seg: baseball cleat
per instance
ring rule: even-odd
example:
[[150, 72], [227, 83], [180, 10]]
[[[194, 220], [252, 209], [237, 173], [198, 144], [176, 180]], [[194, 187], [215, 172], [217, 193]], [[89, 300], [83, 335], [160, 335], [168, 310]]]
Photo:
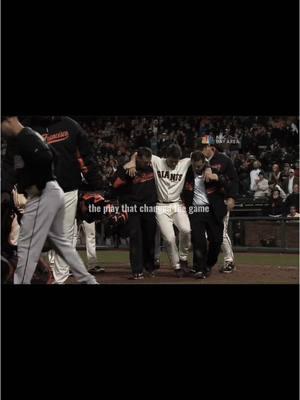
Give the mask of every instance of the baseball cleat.
[[197, 271], [199, 272], [195, 272], [194, 277], [196, 279], [206, 279], [207, 277], [206, 273], [203, 271]]
[[88, 270], [88, 272], [93, 273], [103, 273], [105, 272], [105, 268], [100, 266], [96, 266], [92, 267], [92, 268]]
[[233, 262], [228, 262], [230, 263], [227, 263], [223, 266], [221, 267], [220, 272], [223, 273], [228, 273], [228, 274], [233, 272], [235, 270], [235, 266]]
[[155, 270], [150, 271], [146, 269], [145, 270], [146, 276], [147, 276], [151, 278], [156, 277]]
[[144, 277], [143, 273], [138, 273], [140, 274], [134, 274], [127, 279], [134, 280], [139, 280], [144, 279]]
[[155, 259], [154, 264], [154, 269], [160, 269], [160, 260], [159, 259]]

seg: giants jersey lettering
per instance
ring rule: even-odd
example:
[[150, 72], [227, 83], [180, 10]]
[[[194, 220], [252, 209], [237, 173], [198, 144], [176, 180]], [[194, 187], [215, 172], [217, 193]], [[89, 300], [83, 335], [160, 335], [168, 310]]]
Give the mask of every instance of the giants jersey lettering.
[[184, 184], [186, 174], [188, 169], [191, 164], [190, 158], [185, 158], [180, 160], [177, 165], [175, 169], [169, 168], [166, 162], [166, 158], [160, 158], [156, 156], [152, 155], [151, 163], [153, 168], [155, 181], [157, 190], [158, 200], [160, 202], [173, 202], [180, 201], [180, 195], [182, 191]]

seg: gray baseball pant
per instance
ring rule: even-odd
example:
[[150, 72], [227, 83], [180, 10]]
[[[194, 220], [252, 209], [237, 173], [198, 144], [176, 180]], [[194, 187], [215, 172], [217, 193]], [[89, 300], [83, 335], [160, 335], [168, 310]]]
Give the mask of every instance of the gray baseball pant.
[[89, 284], [97, 284], [96, 280], [86, 269], [80, 257], [76, 251], [65, 237], [63, 225], [65, 205], [64, 202], [64, 193], [56, 181], [49, 181], [40, 196], [29, 197], [23, 214], [18, 242], [18, 262], [14, 277], [14, 284], [30, 284], [33, 275], [45, 242], [47, 238], [51, 241], [55, 249], [69, 266], [78, 282]]

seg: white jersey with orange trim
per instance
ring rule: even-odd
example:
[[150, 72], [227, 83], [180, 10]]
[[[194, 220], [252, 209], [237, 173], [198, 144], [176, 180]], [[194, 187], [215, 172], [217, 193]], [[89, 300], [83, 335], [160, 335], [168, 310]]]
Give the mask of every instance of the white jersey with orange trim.
[[183, 189], [185, 179], [186, 175], [188, 169], [191, 164], [191, 158], [185, 158], [180, 160], [177, 165], [173, 170], [168, 166], [165, 158], [161, 158], [154, 155], [152, 155], [151, 161], [154, 173], [154, 175], [157, 191], [158, 201], [166, 203], [169, 202], [177, 202], [181, 200], [180, 195]]

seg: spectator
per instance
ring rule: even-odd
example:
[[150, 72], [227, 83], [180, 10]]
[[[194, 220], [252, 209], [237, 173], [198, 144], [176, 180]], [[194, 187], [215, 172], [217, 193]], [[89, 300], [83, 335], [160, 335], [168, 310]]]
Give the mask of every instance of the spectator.
[[290, 208], [290, 212], [287, 216], [287, 218], [299, 218], [300, 216], [300, 215], [297, 211], [295, 206], [291, 206]]
[[299, 178], [299, 160], [297, 160], [295, 164], [295, 177]]
[[287, 196], [285, 203], [285, 211], [286, 215], [290, 210], [290, 207], [293, 206], [296, 208], [297, 212], [299, 212], [299, 184], [297, 183], [296, 182], [293, 186], [293, 193]]
[[[282, 170], [281, 179], [281, 186], [285, 192], [286, 193], [288, 193], [288, 185], [289, 175], [289, 171], [291, 168], [289, 163], [284, 163], [283, 172]], [[292, 191], [292, 186], [291, 189]]]
[[250, 184], [250, 170], [249, 163], [245, 158], [244, 154], [239, 154], [235, 160], [234, 163], [239, 179], [239, 193], [242, 195], [246, 195], [249, 190]]
[[282, 189], [280, 185], [275, 185], [274, 189], [277, 189], [279, 191], [280, 195], [280, 197], [281, 197], [283, 201], [285, 201], [287, 196], [283, 189]]
[[290, 168], [291, 168], [289, 163], [287, 161], [285, 164], [284, 162], [283, 174], [287, 176], [289, 175], [289, 172]]
[[258, 178], [255, 179], [254, 191], [255, 189], [254, 198], [256, 199], [260, 198], [264, 198], [269, 195], [269, 187], [268, 180], [264, 177], [264, 173], [262, 171], [260, 173], [259, 171]]
[[278, 189], [276, 189], [272, 192], [269, 204], [268, 215], [272, 217], [281, 217], [283, 213], [283, 200], [280, 196], [280, 193]]
[[285, 192], [285, 193], [290, 194], [293, 192], [293, 187], [295, 183], [299, 184], [299, 178], [296, 178], [294, 169], [289, 169], [289, 175], [287, 179], [283, 179], [282, 187]]
[[281, 183], [281, 172], [278, 164], [276, 162], [272, 167], [272, 171], [269, 176], [269, 184], [272, 190], [273, 189], [274, 189], [276, 184], [280, 185]]
[[261, 171], [260, 166], [261, 168], [261, 163], [258, 161], [254, 161], [253, 166], [253, 168], [250, 173], [250, 190], [253, 191], [255, 190], [256, 181], [258, 178], [259, 174]]

